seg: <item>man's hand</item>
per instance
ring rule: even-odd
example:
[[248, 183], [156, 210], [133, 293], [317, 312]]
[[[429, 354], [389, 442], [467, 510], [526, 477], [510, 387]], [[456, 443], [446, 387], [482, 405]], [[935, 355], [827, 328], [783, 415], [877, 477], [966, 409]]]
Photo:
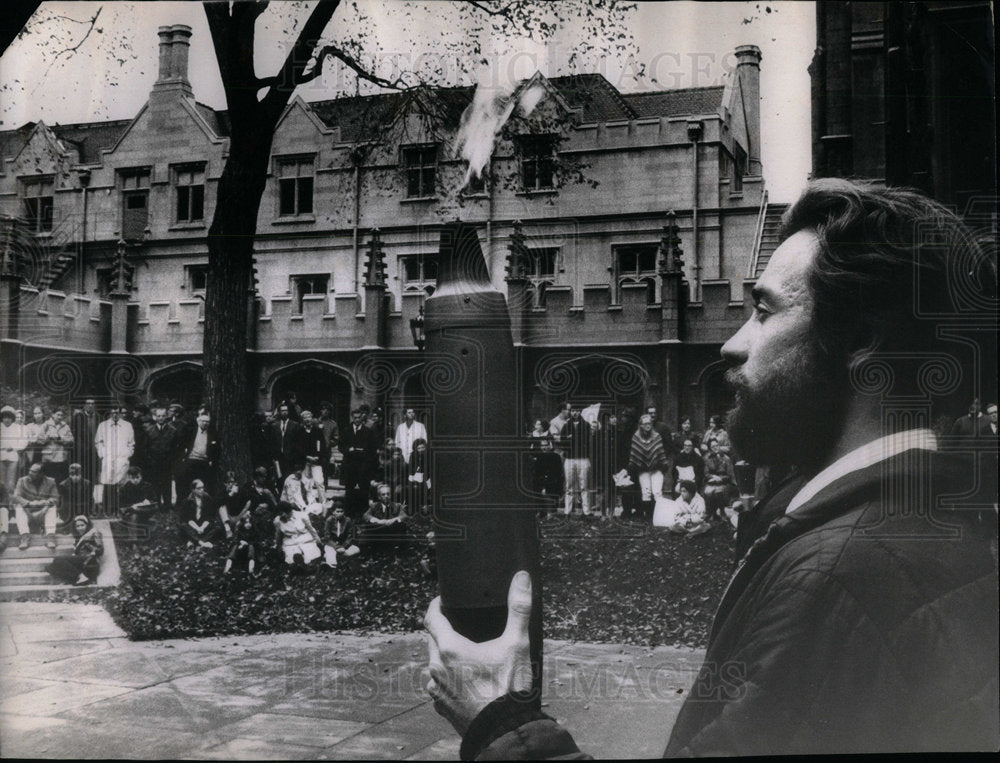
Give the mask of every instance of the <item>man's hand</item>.
[[429, 680], [426, 690], [434, 700], [435, 710], [452, 724], [459, 735], [464, 735], [475, 716], [492, 701], [510, 692], [530, 690], [532, 682], [528, 629], [531, 607], [531, 580], [527, 572], [521, 570], [513, 577], [508, 596], [508, 619], [504, 633], [496, 639], [481, 643], [475, 643], [456, 633], [441, 609], [440, 596], [432, 601], [423, 622], [429, 633]]

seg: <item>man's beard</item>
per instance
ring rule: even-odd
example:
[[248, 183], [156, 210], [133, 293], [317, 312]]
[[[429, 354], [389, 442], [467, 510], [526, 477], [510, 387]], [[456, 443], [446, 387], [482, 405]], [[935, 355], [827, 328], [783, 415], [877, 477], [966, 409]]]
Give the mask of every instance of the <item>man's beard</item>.
[[730, 369], [725, 376], [735, 391], [735, 405], [727, 414], [727, 429], [734, 447], [742, 458], [756, 465], [797, 466], [806, 471], [817, 468], [832, 449], [840, 435], [844, 423], [849, 385], [845, 363], [837, 362], [807, 338], [802, 345], [792, 347], [754, 388], [750, 388], [741, 368]]

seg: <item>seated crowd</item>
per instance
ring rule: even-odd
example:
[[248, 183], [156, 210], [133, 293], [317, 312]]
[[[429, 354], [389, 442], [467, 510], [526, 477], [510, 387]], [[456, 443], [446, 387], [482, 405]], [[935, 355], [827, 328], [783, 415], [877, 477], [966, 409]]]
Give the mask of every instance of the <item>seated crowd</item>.
[[720, 416], [712, 416], [704, 434], [692, 429], [690, 417], [682, 417], [677, 432], [658, 420], [654, 406], [637, 418], [632, 408], [599, 416], [600, 406], [585, 407], [567, 402], [550, 422], [535, 420], [531, 429], [532, 447], [532, 490], [546, 501], [548, 512], [572, 516], [579, 505], [579, 516], [606, 519], [617, 517], [640, 520], [681, 533], [697, 534], [710, 528], [712, 521], [731, 523], [740, 507], [735, 469], [730, 453], [730, 441]]

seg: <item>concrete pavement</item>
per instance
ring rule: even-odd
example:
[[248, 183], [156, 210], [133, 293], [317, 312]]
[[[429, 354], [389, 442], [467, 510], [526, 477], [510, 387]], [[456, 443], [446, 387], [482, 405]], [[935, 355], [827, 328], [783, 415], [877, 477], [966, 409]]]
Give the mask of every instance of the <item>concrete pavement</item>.
[[[424, 695], [426, 651], [424, 634], [292, 634], [130, 642], [101, 606], [75, 603], [0, 603], [0, 753], [3, 757], [158, 758], [217, 759], [458, 759], [459, 740]], [[662, 752], [673, 721], [700, 664], [702, 652], [683, 648], [645, 648], [552, 641], [546, 643], [544, 710], [568, 726], [581, 748], [600, 758], [658, 757]]]

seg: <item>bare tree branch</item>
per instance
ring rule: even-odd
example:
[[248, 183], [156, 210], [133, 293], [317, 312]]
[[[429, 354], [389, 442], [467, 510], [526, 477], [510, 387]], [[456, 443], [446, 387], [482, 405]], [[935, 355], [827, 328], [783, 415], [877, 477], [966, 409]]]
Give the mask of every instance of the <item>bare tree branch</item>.
[[276, 121], [281, 112], [287, 104], [295, 87], [302, 82], [301, 77], [323, 32], [340, 4], [340, 0], [319, 0], [303, 27], [275, 79], [278, 84], [271, 86], [261, 103], [265, 113], [272, 121]]
[[45, 77], [60, 57], [76, 52], [86, 41], [94, 30], [96, 22], [101, 13], [103, 6], [97, 9], [97, 13], [88, 20], [82, 20], [77, 23], [89, 24], [82, 38], [74, 45], [59, 51], [52, 59], [46, 70]]

